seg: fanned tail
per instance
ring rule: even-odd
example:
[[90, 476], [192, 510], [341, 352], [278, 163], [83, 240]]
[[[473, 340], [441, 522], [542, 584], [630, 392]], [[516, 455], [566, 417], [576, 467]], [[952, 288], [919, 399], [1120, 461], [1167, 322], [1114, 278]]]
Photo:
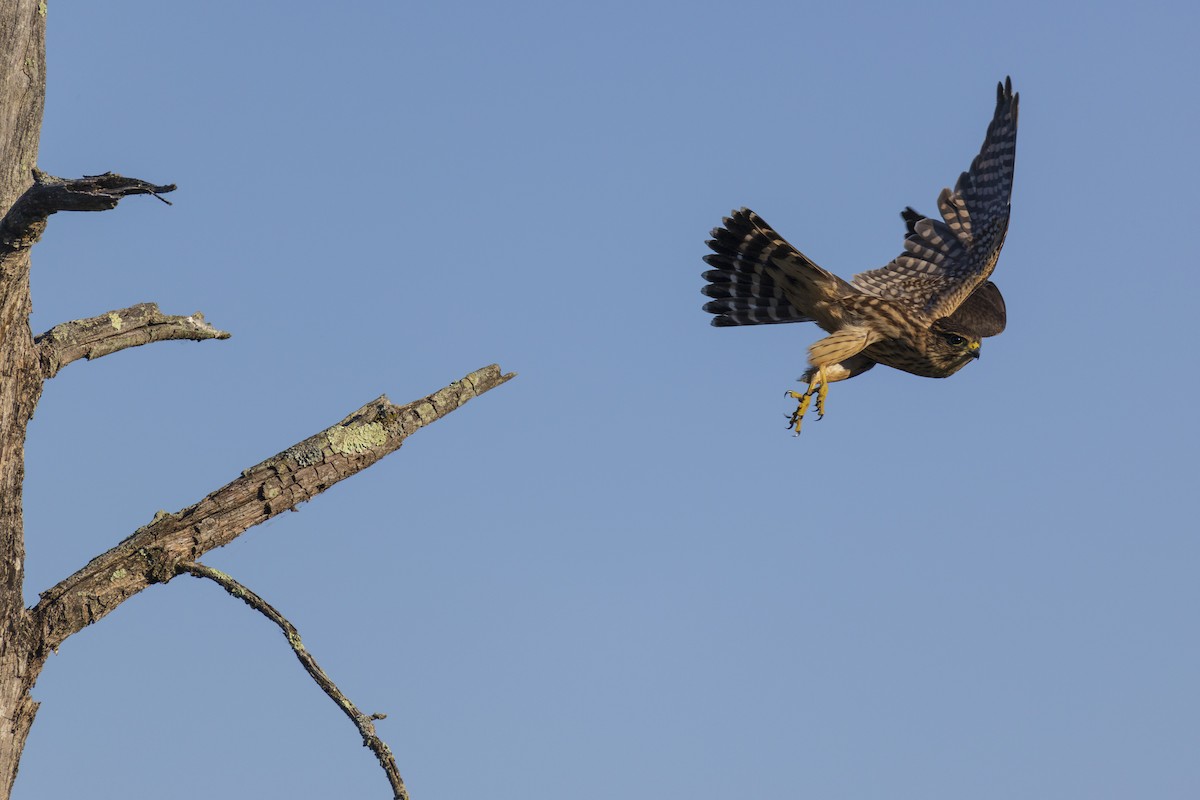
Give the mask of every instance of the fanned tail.
[[714, 252], [703, 258], [713, 268], [702, 274], [709, 283], [701, 291], [713, 300], [704, 305], [704, 310], [717, 315], [712, 321], [713, 326], [733, 326], [813, 321], [814, 317], [802, 307], [802, 298], [820, 296], [842, 282], [815, 264], [781, 237], [752, 211], [743, 207], [724, 219], [724, 227], [713, 229], [708, 245]]

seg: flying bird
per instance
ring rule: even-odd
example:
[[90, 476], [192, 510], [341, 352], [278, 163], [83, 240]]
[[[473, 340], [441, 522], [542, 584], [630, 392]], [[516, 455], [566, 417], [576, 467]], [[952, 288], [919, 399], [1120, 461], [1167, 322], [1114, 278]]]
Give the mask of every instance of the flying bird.
[[711, 324], [720, 327], [812, 321], [829, 334], [809, 347], [804, 393], [788, 392], [799, 404], [788, 424], [797, 433], [814, 397], [818, 419], [824, 415], [829, 384], [859, 375], [878, 363], [920, 376], [946, 378], [980, 356], [981, 339], [1002, 333], [1006, 323], [1005, 303], [997, 286], [990, 281], [1008, 229], [1015, 154], [1019, 95], [1012, 92], [1011, 77], [997, 87], [996, 108], [980, 151], [952, 189], [944, 188], [937, 198], [939, 217], [927, 217], [908, 207], [901, 214], [907, 229], [903, 253], [883, 267], [860, 273], [847, 282], [817, 265], [779, 235], [761, 217], [745, 207], [733, 212], [711, 235], [703, 293], [712, 299], [703, 308], [716, 315]]

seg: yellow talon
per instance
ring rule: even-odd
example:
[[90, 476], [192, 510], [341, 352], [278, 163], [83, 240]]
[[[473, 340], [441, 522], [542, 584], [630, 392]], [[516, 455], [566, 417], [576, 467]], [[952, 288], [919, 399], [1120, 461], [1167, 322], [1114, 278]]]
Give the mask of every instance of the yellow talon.
[[810, 379], [807, 390], [802, 394], [789, 390], [788, 396], [799, 401], [798, 408], [790, 417], [788, 427], [798, 435], [800, 432], [803, 419], [812, 401], [814, 394], [816, 395], [816, 412], [819, 419], [823, 418], [825, 411], [825, 403], [828, 391], [828, 382], [824, 366], [818, 367]]
[[793, 391], [788, 391], [787, 396], [800, 401], [797, 409], [791, 416], [789, 420], [788, 428], [794, 430], [797, 435], [799, 434], [802, 421], [812, 399], [811, 393], [800, 394]]

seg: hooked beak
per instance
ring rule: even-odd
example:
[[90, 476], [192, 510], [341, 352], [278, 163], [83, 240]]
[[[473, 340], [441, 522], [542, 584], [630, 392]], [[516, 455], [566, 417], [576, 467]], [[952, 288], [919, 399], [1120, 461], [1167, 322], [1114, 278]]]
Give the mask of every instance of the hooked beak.
[[979, 359], [981, 355], [981, 343], [977, 341], [975, 342], [971, 342], [968, 347], [969, 352], [972, 358]]

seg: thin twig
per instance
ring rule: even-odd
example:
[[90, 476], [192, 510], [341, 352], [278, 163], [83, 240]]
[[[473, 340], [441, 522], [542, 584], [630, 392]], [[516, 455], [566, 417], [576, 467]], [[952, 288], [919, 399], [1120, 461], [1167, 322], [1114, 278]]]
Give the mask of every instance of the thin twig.
[[337, 704], [356, 726], [363, 738], [363, 744], [372, 750], [388, 778], [393, 790], [395, 800], [410, 800], [390, 748], [376, 733], [373, 719], [383, 719], [384, 715], [377, 714], [365, 715], [344, 695], [318, 664], [303, 644], [299, 633], [294, 625], [258, 595], [225, 573], [196, 562], [182, 562], [177, 565], [177, 571], [214, 581], [228, 592], [265, 616], [280, 628], [304, 669], [330, 698]]

